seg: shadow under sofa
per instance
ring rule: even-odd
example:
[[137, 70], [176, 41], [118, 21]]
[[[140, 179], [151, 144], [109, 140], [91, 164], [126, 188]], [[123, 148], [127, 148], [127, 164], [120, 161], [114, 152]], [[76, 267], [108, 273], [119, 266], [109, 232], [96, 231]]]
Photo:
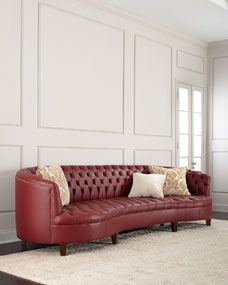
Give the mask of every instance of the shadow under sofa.
[[208, 227], [211, 223], [212, 209], [212, 202], [210, 198], [210, 176], [197, 171], [187, 170], [186, 178], [188, 189], [192, 196], [165, 196], [165, 198], [130, 198], [128, 197], [132, 184], [132, 177], [134, 172], [149, 173], [149, 166], [145, 165], [103, 165], [91, 166], [61, 166], [63, 170], [67, 180], [70, 192], [70, 204], [66, 206], [62, 207], [57, 184], [51, 181], [43, 179], [36, 175], [36, 167], [28, 168], [19, 170], [16, 175], [16, 221], [17, 235], [23, 242], [46, 244], [58, 244], [62, 256], [66, 255], [66, 247], [67, 243], [87, 242], [111, 236], [113, 244], [117, 243], [118, 237], [118, 232], [126, 230], [149, 226], [156, 224], [171, 223], [171, 228], [173, 232], [177, 231], [178, 222], [184, 221], [205, 220]]

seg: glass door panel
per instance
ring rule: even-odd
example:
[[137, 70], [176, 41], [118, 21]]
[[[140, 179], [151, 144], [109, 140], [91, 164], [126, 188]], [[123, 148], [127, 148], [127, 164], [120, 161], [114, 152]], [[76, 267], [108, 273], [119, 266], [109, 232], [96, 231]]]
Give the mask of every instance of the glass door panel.
[[187, 135], [180, 135], [179, 138], [179, 153], [180, 157], [188, 157], [189, 155], [189, 136]]
[[202, 119], [202, 115], [197, 113], [194, 113], [193, 116], [193, 122], [194, 130], [193, 128], [194, 135], [202, 135], [202, 125], [201, 123]]
[[180, 134], [188, 134], [189, 130], [188, 112], [184, 111], [180, 111], [179, 114], [179, 130]]
[[185, 87], [181, 88], [180, 86], [179, 91], [179, 110], [186, 111], [188, 111], [189, 99], [189, 92], [188, 88], [183, 88]]
[[194, 90], [193, 93], [193, 108], [194, 112], [202, 113], [202, 92], [197, 90]]
[[179, 166], [183, 167], [187, 167], [187, 169], [189, 165], [189, 161], [188, 157], [180, 157], [179, 162]]
[[178, 133], [177, 138], [177, 142], [178, 164], [181, 166], [185, 166], [192, 169], [201, 170], [202, 166], [202, 151], [203, 131], [203, 127], [202, 96], [202, 90], [193, 86], [185, 84], [179, 84], [178, 89], [178, 93], [177, 116], [178, 120], [177, 131]]
[[189, 150], [190, 146], [189, 141], [190, 137], [189, 136], [189, 122], [190, 124], [189, 117], [189, 88], [182, 85], [179, 89], [179, 95], [178, 116], [179, 123], [178, 130], [179, 134], [178, 137], [179, 147], [178, 151], [179, 157], [179, 165], [189, 167]]
[[201, 171], [201, 158], [196, 158], [195, 156], [194, 161], [194, 170]]
[[193, 153], [194, 157], [201, 157], [201, 147], [202, 149], [201, 144], [201, 136], [194, 136], [193, 143]]
[[198, 89], [194, 87], [192, 88], [193, 92], [192, 103], [193, 108], [192, 109], [193, 122], [192, 131], [193, 141], [193, 145], [192, 154], [193, 152], [192, 163], [193, 169], [200, 170], [201, 170], [202, 160], [202, 91], [198, 90]]

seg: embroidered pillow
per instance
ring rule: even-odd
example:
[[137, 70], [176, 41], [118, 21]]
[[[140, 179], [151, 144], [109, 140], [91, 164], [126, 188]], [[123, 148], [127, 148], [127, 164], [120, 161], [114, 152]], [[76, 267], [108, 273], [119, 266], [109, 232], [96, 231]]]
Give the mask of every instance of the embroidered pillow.
[[163, 190], [163, 186], [166, 178], [166, 176], [161, 174], [150, 174], [134, 173], [133, 176], [133, 184], [130, 192], [128, 196], [129, 197], [147, 197], [164, 198]]
[[69, 204], [70, 198], [70, 193], [66, 178], [62, 169], [59, 165], [52, 165], [48, 166], [38, 166], [36, 173], [36, 175], [37, 175], [45, 179], [47, 179], [56, 183], [57, 184], [59, 189], [62, 206], [67, 205]]
[[189, 191], [188, 190], [186, 180], [186, 169], [185, 167], [165, 168], [157, 166], [151, 166], [149, 167], [150, 173], [159, 174], [164, 174], [166, 175], [166, 179], [163, 188], [164, 195], [187, 195], [185, 196], [191, 195]]

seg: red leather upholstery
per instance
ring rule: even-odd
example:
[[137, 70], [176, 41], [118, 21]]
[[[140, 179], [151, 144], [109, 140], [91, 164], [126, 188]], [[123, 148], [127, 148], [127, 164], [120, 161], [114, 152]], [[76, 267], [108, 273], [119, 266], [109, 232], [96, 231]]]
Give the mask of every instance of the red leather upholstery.
[[188, 187], [189, 190], [192, 195], [210, 195], [210, 182], [211, 178], [209, 176], [198, 171], [194, 171], [188, 170], [186, 175], [186, 179]]
[[62, 214], [55, 217], [53, 221], [55, 225], [59, 224], [66, 225], [75, 224], [94, 223], [112, 219], [112, 218], [124, 215], [144, 212], [157, 210], [172, 209], [182, 209], [202, 207], [206, 206], [210, 206], [210, 198], [207, 196], [192, 196], [188, 197], [184, 196], [166, 196], [164, 199], [160, 198], [136, 198], [120, 197], [105, 199], [90, 200], [79, 202], [75, 202], [65, 207]]
[[16, 176], [16, 224], [18, 237], [26, 241], [41, 243], [62, 243], [86, 241], [102, 238], [122, 230], [160, 223], [192, 220], [207, 219], [211, 219], [210, 177], [200, 172], [188, 171], [186, 176], [187, 184], [192, 196], [188, 197], [184, 196], [168, 196], [163, 199], [149, 198], [127, 198], [132, 184], [132, 174], [135, 172], [149, 173], [148, 166], [138, 165], [120, 166], [115, 165], [111, 166], [61, 166], [64, 171], [70, 190], [71, 197], [69, 206], [62, 207], [59, 195], [58, 187], [55, 183], [41, 178], [35, 175], [36, 168], [21, 169]]
[[109, 165], [107, 166], [61, 166], [64, 172], [70, 189], [71, 197], [71, 202], [81, 201], [82, 200], [101, 199], [120, 196], [127, 196], [131, 188], [132, 180], [132, 174], [135, 172], [149, 173], [149, 169], [148, 166], [136, 165], [131, 166], [123, 165]]
[[16, 176], [16, 221], [17, 235], [23, 240], [28, 241], [32, 241], [40, 243], [49, 243], [51, 239], [51, 227], [50, 227], [53, 218], [62, 213], [63, 209], [61, 204], [58, 187], [56, 184], [48, 180], [43, 179], [33, 174], [28, 170], [25, 169], [18, 172]]

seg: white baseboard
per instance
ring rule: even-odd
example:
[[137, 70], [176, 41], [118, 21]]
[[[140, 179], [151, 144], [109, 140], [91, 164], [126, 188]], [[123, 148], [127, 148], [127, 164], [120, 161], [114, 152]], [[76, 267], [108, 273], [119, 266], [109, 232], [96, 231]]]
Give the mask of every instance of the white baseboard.
[[16, 235], [16, 230], [15, 229], [4, 231], [2, 231], [4, 230], [0, 231], [0, 244], [5, 243], [19, 241], [19, 240]]
[[228, 204], [222, 203], [213, 203], [213, 211], [218, 212], [228, 212]]

